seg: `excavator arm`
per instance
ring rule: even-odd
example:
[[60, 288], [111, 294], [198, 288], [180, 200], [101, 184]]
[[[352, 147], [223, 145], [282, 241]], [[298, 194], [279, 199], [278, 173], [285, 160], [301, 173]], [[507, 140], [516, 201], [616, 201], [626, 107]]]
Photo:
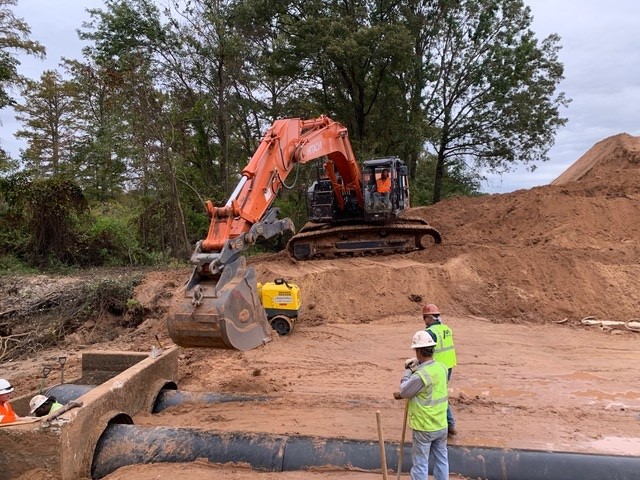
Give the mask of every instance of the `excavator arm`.
[[[355, 159], [346, 128], [325, 116], [310, 120], [292, 119], [277, 120], [265, 134], [258, 149], [242, 172], [242, 178], [224, 207], [215, 207], [209, 200], [205, 205], [211, 221], [207, 237], [198, 244], [191, 260], [197, 266], [215, 275], [242, 252], [254, 244], [259, 237], [269, 238], [288, 230], [293, 231], [294, 227], [289, 219], [278, 220], [269, 209], [296, 163], [303, 164], [322, 157], [328, 158], [324, 165], [327, 176], [331, 179], [338, 208], [344, 208], [346, 191], [353, 191], [362, 207], [364, 203], [360, 169]], [[338, 173], [342, 179], [342, 184], [337, 179]]]
[[360, 169], [353, 153], [346, 127], [324, 116], [314, 119], [284, 119], [275, 121], [264, 136], [257, 150], [243, 171], [239, 183], [224, 206], [216, 207], [210, 201], [205, 204], [211, 222], [207, 237], [196, 245], [191, 261], [195, 265], [191, 278], [178, 292], [174, 299], [173, 312], [168, 319], [168, 331], [176, 344], [187, 347], [232, 348], [247, 350], [270, 341], [271, 329], [258, 297], [256, 276], [253, 268], [248, 268], [242, 254], [260, 238], [269, 238], [287, 231], [295, 231], [291, 219], [277, 219], [278, 211], [271, 206], [297, 162], [302, 164], [326, 156], [325, 170], [331, 181], [338, 208], [345, 208], [345, 194], [355, 195], [361, 207], [364, 203]]

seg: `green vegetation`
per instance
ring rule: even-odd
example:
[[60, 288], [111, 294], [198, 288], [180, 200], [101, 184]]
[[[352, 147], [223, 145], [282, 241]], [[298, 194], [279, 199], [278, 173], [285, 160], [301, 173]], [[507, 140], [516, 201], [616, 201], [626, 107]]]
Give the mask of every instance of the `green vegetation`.
[[[434, 203], [451, 196], [479, 194], [484, 172], [506, 172], [519, 165], [545, 161], [556, 131], [565, 121], [559, 110], [569, 102], [557, 88], [563, 74], [557, 35], [538, 40], [531, 30], [531, 10], [520, 0], [485, 0], [384, 2], [369, 0], [350, 1], [241, 0], [174, 2], [166, 7], [152, 0], [106, 0], [102, 9], [90, 9], [91, 20], [80, 27], [80, 36], [87, 44], [81, 59], [66, 59], [58, 71], [45, 71], [39, 79], [20, 78], [16, 54], [43, 55], [44, 47], [28, 39], [29, 27], [10, 11], [16, 0], [0, 1], [0, 108], [13, 103], [22, 128], [16, 134], [28, 144], [18, 160], [0, 154], [0, 265], [12, 270], [32, 267], [54, 269], [94, 265], [144, 265], [188, 258], [196, 241], [205, 237], [209, 223], [202, 204], [208, 199], [223, 205], [238, 182], [238, 175], [256, 149], [265, 130], [276, 118], [329, 116], [346, 125], [358, 159], [397, 155], [409, 165], [414, 205]], [[308, 164], [292, 174], [275, 205], [299, 227], [306, 223], [305, 194], [316, 170]], [[8, 93], [11, 86], [20, 86], [22, 101], [14, 103]]]

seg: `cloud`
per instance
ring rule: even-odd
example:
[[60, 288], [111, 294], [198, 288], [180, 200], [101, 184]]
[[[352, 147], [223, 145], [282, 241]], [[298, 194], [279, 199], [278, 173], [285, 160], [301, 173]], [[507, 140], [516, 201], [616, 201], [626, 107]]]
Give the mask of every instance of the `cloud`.
[[610, 0], [604, 4], [595, 0], [527, 0], [534, 18], [532, 29], [541, 39], [552, 33], [560, 34], [562, 49], [558, 55], [565, 68], [565, 80], [560, 84], [559, 91], [564, 91], [572, 101], [567, 109], [560, 113], [569, 120], [565, 126], [558, 130], [554, 146], [549, 150], [549, 162], [539, 163], [535, 172], [531, 173], [522, 168], [501, 177], [491, 176], [485, 186], [489, 193], [503, 193], [518, 189], [548, 184], [589, 150], [595, 143], [623, 132], [633, 135], [640, 135], [640, 124], [637, 111], [640, 104], [640, 36], [637, 32], [640, 15], [640, 3], [629, 0]]

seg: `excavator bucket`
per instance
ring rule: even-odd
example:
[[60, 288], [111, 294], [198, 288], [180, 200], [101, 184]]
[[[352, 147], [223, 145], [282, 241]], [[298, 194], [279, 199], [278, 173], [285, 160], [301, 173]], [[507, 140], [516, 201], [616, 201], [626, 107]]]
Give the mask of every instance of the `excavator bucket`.
[[273, 331], [259, 299], [255, 270], [247, 267], [245, 258], [241, 256], [227, 265], [218, 276], [212, 277], [203, 276], [195, 269], [189, 281], [175, 293], [173, 311], [168, 318], [168, 330], [173, 342], [182, 347], [225, 348], [247, 351], [271, 341]]

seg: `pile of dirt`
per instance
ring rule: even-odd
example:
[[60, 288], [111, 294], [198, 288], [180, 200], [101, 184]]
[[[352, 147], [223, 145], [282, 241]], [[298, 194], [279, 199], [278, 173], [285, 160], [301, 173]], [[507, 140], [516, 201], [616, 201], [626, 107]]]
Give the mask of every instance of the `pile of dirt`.
[[550, 185], [564, 185], [581, 181], [595, 180], [601, 183], [611, 183], [610, 180], [622, 177], [628, 173], [637, 179], [638, 168], [640, 168], [640, 145], [638, 138], [625, 133], [621, 133], [603, 140], [595, 145], [556, 179]]

